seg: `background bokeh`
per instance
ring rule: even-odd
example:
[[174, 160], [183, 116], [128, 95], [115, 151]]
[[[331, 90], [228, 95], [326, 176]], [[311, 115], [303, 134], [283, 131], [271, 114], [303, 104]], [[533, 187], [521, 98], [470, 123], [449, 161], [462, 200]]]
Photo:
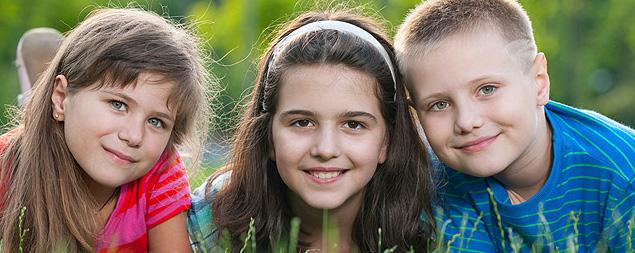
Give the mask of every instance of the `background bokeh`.
[[[635, 1], [629, 0], [522, 0], [521, 2], [531, 17], [539, 50], [545, 52], [548, 57], [552, 99], [579, 107], [594, 110], [611, 117], [629, 126], [635, 126], [635, 23]], [[276, 26], [306, 10], [331, 7], [339, 5], [338, 1], [323, 2], [283, 0], [147, 0], [138, 1], [132, 4], [172, 17], [179, 22], [194, 24], [210, 53], [210, 69], [218, 78], [223, 90], [214, 104], [218, 117], [213, 136], [222, 139], [235, 124], [235, 106], [243, 95], [248, 93], [256, 74], [256, 63], [274, 32]], [[0, 85], [0, 126], [0, 133], [6, 130], [6, 124], [10, 116], [7, 107], [15, 104], [19, 88], [15, 66], [16, 46], [21, 35], [32, 27], [53, 27], [65, 33], [84, 18], [91, 10], [100, 6], [129, 6], [129, 1], [81, 0], [0, 0]], [[361, 0], [347, 2], [346, 6], [360, 8], [364, 13], [383, 19], [391, 37], [406, 13], [420, 1], [416, 0]]]

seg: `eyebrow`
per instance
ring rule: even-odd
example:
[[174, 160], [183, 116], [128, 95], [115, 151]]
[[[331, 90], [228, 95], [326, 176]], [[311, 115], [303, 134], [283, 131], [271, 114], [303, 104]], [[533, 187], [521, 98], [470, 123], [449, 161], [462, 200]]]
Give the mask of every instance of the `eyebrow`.
[[364, 117], [371, 119], [369, 120], [377, 121], [377, 118], [372, 114], [367, 112], [361, 111], [351, 111], [341, 114], [341, 117], [345, 118]]
[[[372, 114], [367, 112], [361, 111], [348, 111], [338, 115], [338, 117], [343, 118], [365, 117], [370, 119], [377, 122], [377, 118]], [[300, 115], [310, 117], [314, 117], [316, 114], [310, 111], [306, 110], [287, 110], [289, 111], [285, 111], [280, 114], [282, 119], [283, 118], [288, 117], [292, 115]]]
[[280, 114], [281, 118], [290, 117], [288, 116], [297, 115], [301, 115], [309, 117], [315, 116], [316, 115], [312, 112], [307, 110], [303, 110], [295, 109], [293, 110], [291, 110], [285, 111]]
[[[107, 90], [103, 90], [103, 92], [116, 96], [123, 98], [127, 103], [132, 103], [130, 104], [138, 105], [137, 101], [131, 97], [123, 93], [119, 92], [111, 91]], [[154, 111], [153, 113], [158, 115], [160, 117], [167, 119], [171, 121], [174, 121], [173, 117], [166, 113], [159, 111]]]

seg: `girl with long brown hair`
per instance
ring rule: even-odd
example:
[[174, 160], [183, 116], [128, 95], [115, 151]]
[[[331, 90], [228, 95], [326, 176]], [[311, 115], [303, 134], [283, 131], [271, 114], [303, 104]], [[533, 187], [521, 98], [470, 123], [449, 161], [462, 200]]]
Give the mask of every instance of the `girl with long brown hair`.
[[[252, 218], [257, 251], [268, 251], [289, 237], [291, 217], [300, 217], [299, 250], [331, 250], [336, 240], [338, 252], [380, 252], [381, 245], [401, 253], [412, 248], [420, 252], [426, 250], [426, 241], [431, 236], [430, 205], [433, 188], [425, 150], [412, 119], [401, 77], [396, 65], [393, 48], [374, 21], [368, 18], [344, 12], [312, 12], [301, 15], [284, 26], [261, 60], [253, 95], [233, 140], [233, 147], [227, 166], [214, 174], [204, 185], [193, 193], [193, 205], [188, 215], [188, 229], [195, 248], [210, 251], [219, 249], [223, 231], [230, 237], [232, 249], [238, 251], [243, 245], [241, 238], [248, 232]], [[330, 242], [322, 235], [324, 213], [328, 222], [337, 228], [339, 236]]]
[[0, 194], [2, 206], [0, 219], [2, 252], [145, 252], [190, 252], [185, 222], [185, 212], [191, 205], [183, 163], [176, 150], [177, 145], [188, 144], [194, 152], [206, 135], [208, 112], [206, 85], [209, 80], [196, 39], [185, 29], [156, 14], [137, 9], [101, 9], [93, 12], [68, 35], [54, 59], [38, 81], [14, 129], [0, 138], [1, 168]]

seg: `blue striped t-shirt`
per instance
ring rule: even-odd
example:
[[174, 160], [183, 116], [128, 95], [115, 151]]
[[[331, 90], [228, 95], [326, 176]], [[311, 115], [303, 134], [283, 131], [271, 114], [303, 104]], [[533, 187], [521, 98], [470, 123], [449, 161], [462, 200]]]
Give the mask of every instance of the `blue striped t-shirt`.
[[439, 162], [435, 167], [443, 171], [445, 182], [440, 190], [439, 208], [435, 212], [439, 231], [443, 229], [444, 240], [449, 241], [453, 252], [514, 252], [516, 248], [521, 252], [530, 252], [533, 247], [544, 252], [594, 252], [598, 251], [629, 252], [635, 248], [635, 219], [633, 210], [635, 206], [635, 131], [595, 112], [578, 109], [552, 101], [545, 106], [546, 115], [553, 130], [553, 162], [549, 177], [540, 191], [527, 201], [517, 205], [511, 205], [506, 188], [493, 178], [479, 178], [466, 175], [445, 167]]

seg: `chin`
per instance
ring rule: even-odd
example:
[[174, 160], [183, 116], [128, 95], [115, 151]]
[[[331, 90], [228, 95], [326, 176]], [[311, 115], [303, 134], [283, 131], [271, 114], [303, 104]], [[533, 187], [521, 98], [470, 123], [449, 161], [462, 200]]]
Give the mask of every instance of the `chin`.
[[313, 208], [318, 209], [325, 209], [329, 210], [331, 209], [335, 209], [341, 206], [343, 204], [339, 202], [336, 202], [331, 199], [332, 200], [324, 201], [310, 201], [304, 200], [307, 205]]
[[464, 168], [460, 169], [455, 169], [460, 172], [471, 176], [484, 178], [487, 177], [491, 177], [496, 175], [502, 171], [503, 170], [494, 170], [483, 168]]

